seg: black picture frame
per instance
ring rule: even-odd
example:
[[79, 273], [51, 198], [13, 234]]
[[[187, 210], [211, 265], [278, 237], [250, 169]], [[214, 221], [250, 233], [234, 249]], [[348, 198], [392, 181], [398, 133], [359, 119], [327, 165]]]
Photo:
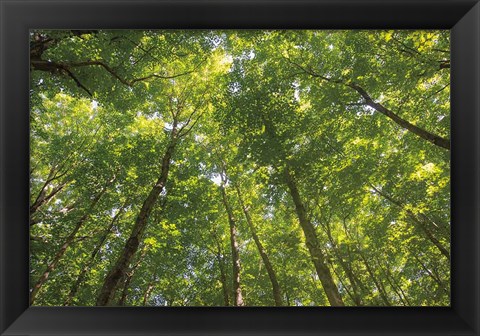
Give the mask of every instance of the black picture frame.
[[[479, 311], [480, 303], [479, 240], [480, 92], [480, 3], [472, 0], [386, 0], [382, 1], [372, 0], [175, 0], [83, 0], [0, 0], [1, 48], [0, 189], [0, 334], [6, 335], [267, 335], [480, 335]], [[286, 29], [451, 29], [452, 42], [451, 83], [452, 121], [451, 125], [452, 233], [452, 307], [397, 308], [351, 307], [212, 308], [159, 308], [95, 307], [87, 308], [29, 307], [28, 292], [29, 122], [29, 60], [28, 31], [36, 28], [80, 29], [103, 28], [107, 29], [128, 28], [201, 28], [214, 29], [233, 28]]]

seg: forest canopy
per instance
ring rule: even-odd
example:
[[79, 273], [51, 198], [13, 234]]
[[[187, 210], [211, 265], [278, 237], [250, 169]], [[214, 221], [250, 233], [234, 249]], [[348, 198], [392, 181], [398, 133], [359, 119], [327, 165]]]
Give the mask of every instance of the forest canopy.
[[450, 306], [450, 62], [449, 31], [419, 30], [320, 30], [31, 30], [30, 43], [30, 304], [44, 306]]

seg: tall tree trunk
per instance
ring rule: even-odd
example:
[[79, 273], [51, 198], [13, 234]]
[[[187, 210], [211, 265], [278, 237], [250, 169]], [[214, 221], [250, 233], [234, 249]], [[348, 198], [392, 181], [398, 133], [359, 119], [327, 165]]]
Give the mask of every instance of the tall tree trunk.
[[413, 254], [413, 256], [415, 259], [420, 265], [425, 272], [438, 284], [439, 288], [440, 288], [448, 294], [449, 294], [449, 291], [443, 281], [439, 278], [438, 274], [435, 274], [435, 272], [433, 272], [421, 261], [417, 255]]
[[285, 180], [288, 187], [295, 206], [296, 211], [300, 224], [305, 236], [306, 244], [312, 258], [316, 270], [329, 302], [331, 306], [344, 306], [343, 301], [329, 269], [325, 261], [325, 258], [321, 249], [314, 227], [308, 218], [304, 205], [302, 201], [294, 178], [287, 165], [284, 172]]
[[426, 236], [430, 241], [434, 245], [435, 245], [442, 255], [443, 254], [450, 262], [450, 253], [433, 234], [425, 221], [421, 220], [410, 210], [406, 210], [403, 203], [395, 199], [391, 196], [385, 192], [378, 189], [373, 186], [371, 186], [375, 191], [378, 194], [386, 199], [390, 202], [406, 212], [409, 217]]
[[122, 280], [121, 278], [120, 283], [123, 282], [123, 287], [122, 292], [120, 295], [120, 299], [118, 299], [118, 301], [117, 305], [121, 306], [125, 306], [125, 302], [127, 302], [128, 290], [130, 287], [130, 281], [131, 283], [133, 277], [133, 273], [131, 272], [125, 272], [124, 280], [123, 278]]
[[142, 305], [147, 307], [147, 303], [150, 296], [153, 290], [155, 282], [156, 282], [156, 273], [154, 273], [154, 274], [151, 281], [148, 284], [146, 289], [144, 293]]
[[361, 258], [363, 262], [366, 267], [367, 271], [372, 279], [380, 294], [380, 295], [386, 306], [391, 306], [391, 304], [385, 289], [381, 281], [379, 281], [375, 275], [373, 270], [370, 265], [363, 253], [359, 249], [358, 251]]
[[295, 206], [296, 213], [306, 240], [306, 244], [315, 267], [316, 271], [329, 302], [331, 306], [344, 306], [343, 301], [329, 269], [319, 243], [315, 229], [308, 217], [306, 210], [300, 196], [294, 177], [290, 171], [286, 152], [282, 145], [278, 142], [278, 138], [275, 126], [265, 115], [260, 115], [265, 126], [266, 131], [277, 144], [281, 151], [279, 155], [284, 161], [286, 165], [283, 172], [285, 181]]
[[100, 251], [108, 236], [111, 232], [114, 225], [117, 221], [126, 205], [126, 202], [117, 212], [110, 222], [108, 226], [104, 231], [98, 243], [95, 247], [91, 254], [89, 260], [85, 264], [78, 276], [76, 281], [72, 286], [68, 295], [64, 302], [64, 306], [70, 305], [73, 299], [76, 295], [80, 286], [86, 278], [87, 273], [91, 268], [99, 251]]
[[[117, 304], [119, 306], [124, 306], [126, 302], [131, 282], [136, 271], [143, 260], [147, 252], [144, 244], [143, 246], [137, 261], [131, 266], [129, 271], [126, 271], [119, 283], [123, 282], [123, 286], [120, 298]], [[115, 296], [115, 294], [119, 288], [118, 284], [114, 289], [112, 295], [112, 301]]]
[[384, 276], [391, 288], [397, 295], [400, 300], [406, 306], [411, 306], [411, 304], [401, 287], [401, 286], [396, 279], [398, 278], [394, 276], [390, 270], [390, 266], [388, 262], [385, 261], [387, 260], [380, 260], [380, 258], [376, 255], [375, 254], [374, 258], [376, 261], [377, 267], [383, 272]]
[[332, 235], [330, 225], [327, 220], [325, 226], [325, 230], [330, 243], [332, 247], [333, 252], [340, 265], [349, 279], [351, 287], [353, 292], [351, 296], [353, 300], [357, 306], [361, 306], [362, 304], [361, 296], [359, 292], [359, 289], [357, 285], [357, 279], [354, 275], [352, 270], [350, 266], [344, 261], [336, 243]]
[[244, 306], [245, 304], [243, 300], [242, 291], [240, 283], [240, 270], [241, 268], [239, 254], [239, 248], [237, 240], [237, 233], [236, 222], [234, 218], [233, 211], [228, 201], [225, 189], [225, 183], [224, 176], [222, 173], [222, 184], [220, 188], [222, 196], [222, 201], [227, 212], [228, 219], [230, 230], [230, 238], [232, 254], [233, 272], [233, 280], [234, 302], [234, 306]]
[[96, 306], [105, 306], [110, 304], [114, 291], [117, 286], [120, 279], [122, 278], [129, 266], [133, 257], [137, 251], [144, 231], [153, 208], [159, 196], [164, 189], [167, 179], [170, 167], [171, 159], [177, 143], [177, 120], [174, 118], [170, 139], [163, 157], [160, 175], [157, 181], [150, 191], [148, 196], [143, 203], [142, 207], [136, 219], [131, 233], [118, 259], [107, 275], [105, 279], [99, 295], [96, 302]]
[[[123, 281], [122, 293], [121, 291], [120, 297], [117, 304], [119, 306], [125, 306], [126, 301], [127, 299], [131, 281], [133, 277], [134, 273], [134, 269], [133, 269], [129, 272], [125, 272], [124, 277], [118, 282], [122, 283]], [[116, 291], [117, 289], [113, 290]]]
[[215, 254], [219, 267], [220, 273], [220, 278], [224, 300], [225, 307], [226, 306], [230, 306], [229, 297], [228, 287], [227, 282], [227, 277], [224, 265], [224, 261], [222, 256], [223, 254], [220, 242], [217, 235], [216, 234], [214, 230], [213, 232], [213, 236], [217, 246], [217, 250]]
[[93, 210], [107, 189], [107, 186], [114, 180], [112, 179], [95, 197], [92, 201], [88, 209], [77, 222], [74, 228], [60, 248], [53, 257], [52, 261], [48, 264], [46, 269], [37, 281], [33, 287], [30, 294], [30, 304], [33, 304], [35, 300], [38, 293], [43, 285], [47, 280], [50, 274], [54, 270], [58, 263], [64, 255], [67, 250], [74, 240], [78, 232], [83, 225], [89, 218]]
[[242, 194], [237, 184], [234, 184], [235, 188], [244, 214], [248, 225], [257, 248], [263, 262], [267, 271], [270, 281], [272, 285], [272, 289], [274, 301], [276, 306], [283, 306], [283, 301], [280, 287], [278, 282], [277, 277], [269, 258], [258, 236], [254, 225], [252, 220], [248, 209], [245, 205], [243, 201]]

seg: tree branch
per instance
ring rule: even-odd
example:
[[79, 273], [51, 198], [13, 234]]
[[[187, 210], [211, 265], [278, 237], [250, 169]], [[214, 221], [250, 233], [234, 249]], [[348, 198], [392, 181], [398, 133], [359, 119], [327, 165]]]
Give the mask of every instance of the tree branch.
[[284, 58], [291, 64], [304, 71], [304, 72], [312, 77], [319, 78], [325, 81], [344, 85], [353, 89], [359, 93], [364, 99], [366, 104], [389, 118], [401, 127], [430, 142], [439, 147], [450, 150], [450, 140], [427, 131], [417, 126], [412, 124], [381, 104], [373, 100], [367, 92], [360, 86], [354, 83], [328, 77], [321, 75], [294, 62], [287, 57]]

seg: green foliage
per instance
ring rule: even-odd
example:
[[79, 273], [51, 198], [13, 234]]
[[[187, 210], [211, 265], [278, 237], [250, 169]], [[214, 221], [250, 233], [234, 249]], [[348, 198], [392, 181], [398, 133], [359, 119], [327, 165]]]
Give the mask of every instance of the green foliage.
[[[285, 305], [330, 305], [314, 266], [284, 172], [289, 168], [340, 295], [346, 305], [385, 306], [450, 306], [450, 152], [401, 125], [395, 116], [447, 141], [450, 133], [449, 36], [447, 31], [108, 31], [42, 31], [31, 32], [31, 121], [30, 276], [32, 288], [83, 217], [89, 215], [57, 264], [48, 274], [34, 305], [64, 305], [74, 282], [80, 283], [69, 305], [93, 306], [105, 277], [125, 245], [141, 207], [159, 176], [174, 122], [178, 122], [179, 140], [169, 164], [170, 170], [165, 188], [154, 206], [138, 250], [114, 294], [113, 304], [167, 306], [221, 306], [233, 302], [232, 248], [230, 241], [229, 222], [220, 191], [223, 186], [237, 225], [243, 299], [248, 306], [273, 306], [272, 282], [252, 233], [252, 225], [273, 267]], [[359, 85], [373, 100], [396, 115], [389, 116], [368, 104], [364, 96], [353, 85]], [[105, 192], [93, 208], [92, 201], [105, 188]]]

